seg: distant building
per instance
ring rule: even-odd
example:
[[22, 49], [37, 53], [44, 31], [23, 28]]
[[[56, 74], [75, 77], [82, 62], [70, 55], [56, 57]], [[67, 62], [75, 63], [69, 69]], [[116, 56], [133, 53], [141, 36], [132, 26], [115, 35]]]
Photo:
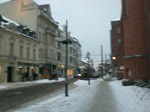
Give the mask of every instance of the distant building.
[[111, 24], [112, 27], [111, 32], [111, 40], [110, 38], [111, 42], [111, 58], [112, 62], [111, 60], [113, 67], [113, 75], [117, 76], [118, 78], [121, 77], [119, 78], [123, 77], [123, 68], [124, 70], [123, 61], [123, 48], [124, 50], [123, 45], [123, 36], [122, 25], [122, 21], [118, 20], [119, 21], [112, 21]]
[[[128, 79], [132, 79], [149, 80], [150, 78], [150, 52], [150, 26], [149, 28], [150, 22], [150, 1], [148, 0], [122, 0], [122, 12], [121, 19], [118, 21], [112, 21], [111, 41], [112, 47], [111, 45], [112, 51], [112, 56], [116, 57], [115, 58], [115, 60], [113, 60], [113, 65], [116, 66], [122, 66], [123, 64], [124, 72], [124, 78]], [[119, 33], [122, 35], [118, 35], [112, 32], [115, 32], [113, 31], [120, 32], [118, 31], [120, 30], [116, 30], [118, 26], [121, 26], [121, 30], [120, 31], [123, 31]], [[117, 39], [121, 38], [119, 37], [122, 37], [121, 41]], [[121, 44], [118, 44], [118, 42], [121, 42]], [[115, 70], [118, 70], [118, 68], [115, 68]], [[118, 53], [120, 54], [118, 58]]]

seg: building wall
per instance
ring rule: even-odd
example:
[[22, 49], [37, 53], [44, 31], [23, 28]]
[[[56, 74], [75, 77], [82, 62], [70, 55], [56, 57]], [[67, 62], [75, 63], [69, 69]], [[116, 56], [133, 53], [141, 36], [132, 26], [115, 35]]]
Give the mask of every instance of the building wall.
[[112, 57], [115, 57], [116, 59], [111, 61], [114, 63], [112, 64], [122, 66], [123, 64], [123, 38], [122, 25], [121, 21], [112, 21], [111, 23], [112, 27], [111, 34], [111, 41], [112, 47], [111, 45], [112, 50], [111, 48], [112, 53]]
[[[144, 12], [144, 1], [142, 0], [122, 0], [122, 6], [123, 10], [122, 15], [124, 39], [124, 62], [126, 73], [125, 71], [125, 76], [126, 78], [137, 79], [148, 79], [148, 63], [148, 39], [146, 33], [146, 24]], [[143, 67], [144, 65], [144, 69]]]
[[123, 60], [123, 52], [124, 54], [123, 49], [123, 34], [122, 23], [119, 19], [118, 21], [112, 21], [111, 24], [112, 27], [111, 32], [111, 49], [112, 57], [111, 55], [112, 59], [111, 58], [112, 62], [112, 67], [113, 67], [112, 69], [112, 73], [113, 75], [118, 77], [119, 78], [123, 78], [124, 69]]
[[64, 77], [65, 75], [65, 56], [66, 54], [65, 45], [60, 42], [63, 41], [66, 39], [65, 34], [62, 30], [58, 29], [58, 33], [56, 39], [56, 49], [57, 47], [56, 52], [56, 60], [58, 61], [56, 61], [58, 68], [57, 67], [57, 72], [60, 77]]
[[37, 18], [38, 10], [37, 11], [38, 7], [33, 1], [34, 0], [11, 0], [11, 1], [0, 4], [0, 14], [4, 16], [21, 24], [26, 25], [28, 26], [25, 26], [29, 28], [33, 31], [36, 31]]
[[[1, 45], [0, 54], [0, 82], [12, 82], [21, 81], [24, 74], [22, 73], [28, 72], [30, 77], [31, 75], [32, 77], [32, 71], [33, 69], [37, 72], [36, 73], [40, 72], [38, 70], [38, 60], [39, 62], [38, 53], [38, 46], [39, 42], [36, 40], [23, 36], [20, 35], [16, 32], [11, 31], [11, 30], [0, 28], [0, 47]], [[27, 48], [30, 48], [29, 57], [28, 59], [27, 55]], [[21, 53], [20, 46], [22, 46], [22, 51]], [[35, 54], [33, 54], [33, 50], [35, 50]], [[27, 71], [27, 68], [29, 68], [29, 71]]]
[[[56, 44], [57, 42], [57, 35], [56, 35], [58, 28], [58, 23], [54, 21], [51, 15], [51, 11], [49, 5], [42, 5], [38, 5], [32, 0], [11, 0], [11, 1], [1, 4], [0, 5], [0, 14], [1, 14], [15, 21], [20, 24], [36, 32], [36, 36], [39, 41], [38, 48], [38, 56], [39, 60], [36, 62], [39, 63], [39, 74], [40, 74], [42, 78], [49, 78], [49, 75], [54, 74], [58, 73], [57, 72], [58, 65], [61, 63], [64, 63], [64, 60], [58, 62], [57, 57], [57, 53], [58, 49]], [[71, 62], [70, 64], [70, 59], [68, 56], [68, 61], [70, 68], [75, 68], [76, 64]], [[75, 56], [69, 52], [68, 52], [70, 57], [71, 55], [73, 59], [76, 60], [76, 56]], [[74, 49], [75, 49], [73, 45], [70, 45], [68, 46]], [[65, 60], [65, 56], [64, 54], [62, 56]], [[65, 35], [65, 30], [63, 32]], [[30, 44], [33, 42], [29, 42]], [[64, 53], [64, 51], [60, 51], [62, 52]]]

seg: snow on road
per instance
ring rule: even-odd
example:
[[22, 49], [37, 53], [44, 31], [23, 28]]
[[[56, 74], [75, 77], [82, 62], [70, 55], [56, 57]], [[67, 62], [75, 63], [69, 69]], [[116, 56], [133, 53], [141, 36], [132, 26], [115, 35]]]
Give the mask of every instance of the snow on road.
[[64, 81], [64, 78], [59, 78], [58, 80], [54, 80], [44, 79], [32, 81], [23, 82], [19, 82], [5, 83], [0, 83], [0, 90], [4, 90], [13, 89], [17, 88], [26, 87], [39, 84], [44, 83], [51, 83], [55, 82]]
[[[96, 80], [91, 80], [91, 85], [88, 85], [88, 82], [84, 80], [80, 80], [74, 83], [78, 86], [77, 87], [69, 91], [69, 97], [65, 97], [65, 95], [63, 94], [50, 99], [44, 100], [46, 101], [37, 102], [29, 106], [22, 107], [12, 112], [150, 112], [150, 108], [149, 103], [150, 105], [150, 99], [149, 94], [150, 96], [150, 91], [149, 89], [145, 89], [134, 86], [129, 87], [125, 87], [121, 85], [121, 81], [116, 80], [112, 81], [103, 81], [102, 79], [98, 79]], [[101, 98], [108, 100], [108, 102], [106, 103], [109, 103], [109, 99], [111, 104], [103, 104], [104, 107], [105, 105], [105, 108], [98, 107], [94, 107], [95, 103], [95, 101], [101, 101], [99, 100], [94, 100], [98, 98], [101, 99]], [[96, 102], [97, 106], [101, 105], [100, 102]], [[146, 91], [147, 93], [143, 98], [142, 96]], [[107, 90], [108, 94], [105, 94], [105, 90]], [[109, 96], [106, 95], [111, 95], [114, 97], [112, 98]], [[97, 108], [96, 111], [92, 108]], [[101, 90], [103, 90], [103, 94], [102, 92]], [[113, 108], [114, 105], [114, 110]]]

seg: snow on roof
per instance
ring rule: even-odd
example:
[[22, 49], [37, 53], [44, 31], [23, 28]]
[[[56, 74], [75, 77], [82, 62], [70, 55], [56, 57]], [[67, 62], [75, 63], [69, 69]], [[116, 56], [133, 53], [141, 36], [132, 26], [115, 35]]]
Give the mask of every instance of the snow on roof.
[[120, 17], [119, 18], [115, 18], [111, 21], [120, 21], [121, 20]]
[[88, 63], [88, 59], [86, 58], [82, 58], [82, 62], [87, 63]]
[[73, 36], [73, 40], [79, 43], [79, 40], [74, 37]]
[[22, 33], [19, 34], [23, 36], [24, 36], [33, 40], [37, 40], [37, 39], [27, 35]]
[[49, 4], [45, 4], [43, 5], [39, 5], [39, 7], [47, 10], [49, 7], [50, 9], [50, 5]]
[[17, 26], [21, 25], [16, 22], [4, 16], [1, 17], [5, 20], [9, 22], [5, 23], [2, 24], [8, 24], [12, 23], [16, 25]]

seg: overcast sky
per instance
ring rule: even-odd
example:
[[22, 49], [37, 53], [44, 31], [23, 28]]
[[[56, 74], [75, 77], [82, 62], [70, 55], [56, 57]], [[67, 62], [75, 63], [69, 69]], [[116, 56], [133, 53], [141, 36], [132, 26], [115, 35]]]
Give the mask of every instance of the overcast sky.
[[[104, 54], [110, 54], [110, 32], [111, 26], [110, 21], [118, 19], [116, 18], [120, 18], [121, 6], [121, 0], [33, 0], [40, 5], [41, 4], [50, 4], [53, 18], [62, 25], [66, 23], [66, 20], [68, 20], [68, 29], [71, 33], [71, 35], [77, 38], [82, 46], [82, 52], [83, 56], [85, 56], [88, 50], [90, 52], [91, 56], [91, 57], [96, 65], [100, 62], [101, 56], [96, 54], [100, 54], [100, 45], [103, 45], [103, 50]], [[0, 3], [4, 1], [10, 1], [8, 0], [0, 0]]]

